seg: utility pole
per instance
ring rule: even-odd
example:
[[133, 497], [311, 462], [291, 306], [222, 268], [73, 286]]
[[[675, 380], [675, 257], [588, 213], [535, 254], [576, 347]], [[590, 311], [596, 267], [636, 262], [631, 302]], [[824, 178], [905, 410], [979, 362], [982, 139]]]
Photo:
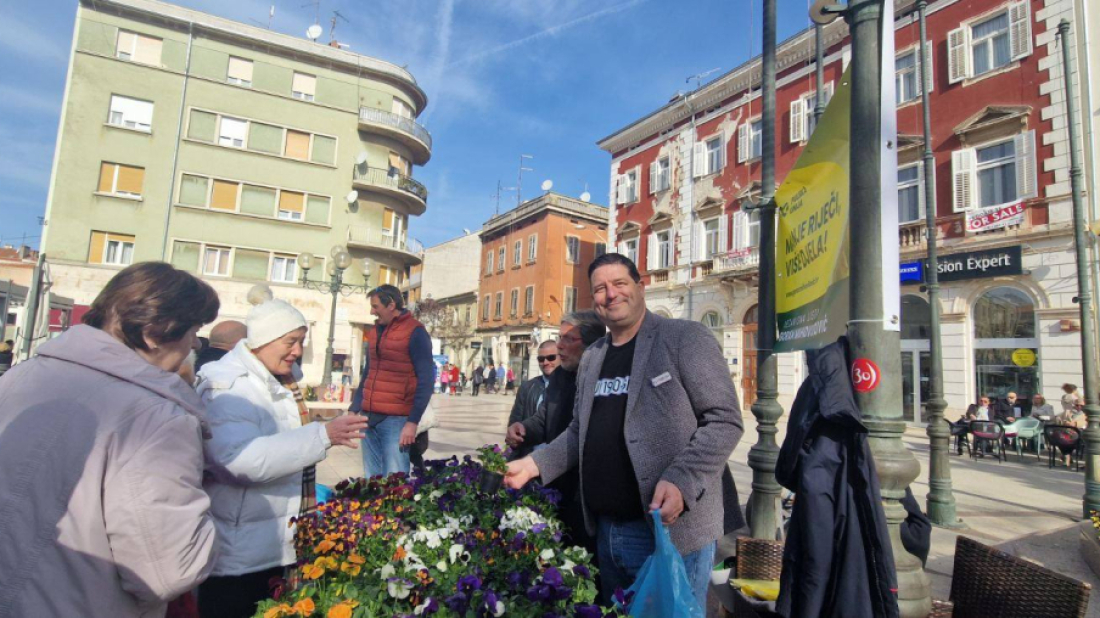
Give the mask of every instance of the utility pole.
[[944, 397], [941, 328], [940, 286], [938, 279], [938, 231], [936, 226], [937, 210], [934, 176], [934, 162], [932, 146], [929, 98], [930, 66], [928, 66], [926, 20], [927, 0], [918, 0], [920, 43], [919, 51], [920, 85], [923, 115], [923, 159], [922, 163], [926, 214], [926, 233], [928, 257], [927, 286], [930, 309], [930, 354], [929, 399], [926, 403], [929, 415], [927, 430], [930, 445], [929, 468], [929, 492], [927, 496], [927, 513], [933, 524], [953, 528], [963, 526], [956, 513], [956, 501], [953, 495], [950, 465], [950, 429], [944, 415], [947, 403]]
[[1082, 188], [1082, 170], [1076, 135], [1076, 103], [1069, 40], [1070, 22], [1064, 18], [1058, 25], [1058, 36], [1062, 51], [1062, 66], [1067, 114], [1066, 118], [1070, 155], [1070, 174], [1074, 223], [1078, 286], [1079, 290], [1076, 300], [1079, 305], [1081, 328], [1080, 332], [1085, 410], [1089, 424], [1083, 433], [1086, 444], [1086, 454], [1085, 493], [1083, 497], [1083, 516], [1088, 519], [1094, 511], [1100, 511], [1100, 401], [1097, 390], [1099, 386], [1096, 363], [1094, 357], [1095, 345], [1091, 306], [1092, 298], [1091, 286], [1088, 278], [1087, 233]]
[[[815, 99], [815, 104], [813, 112], [814, 120], [814, 127], [818, 125], [823, 114], [826, 106], [823, 95], [824, 91], [824, 72], [823, 67], [824, 59], [823, 24], [815, 22], [814, 28], [815, 32], [815, 86], [816, 90]], [[810, 135], [806, 135], [807, 140]]]
[[24, 327], [22, 331], [23, 339], [21, 361], [30, 359], [35, 336], [37, 316], [40, 310], [40, 297], [42, 293], [44, 268], [46, 257], [45, 252], [40, 252], [34, 271], [24, 311]]
[[774, 475], [779, 451], [776, 439], [777, 422], [783, 411], [778, 402], [777, 366], [773, 351], [776, 339], [775, 232], [775, 173], [776, 39], [776, 0], [764, 0], [763, 16], [762, 91], [762, 161], [760, 202], [754, 207], [760, 209], [760, 256], [758, 296], [757, 394], [751, 410], [757, 422], [758, 441], [750, 450], [748, 460], [753, 473], [752, 492], [749, 504], [752, 538], [777, 538], [780, 487]]
[[[854, 240], [850, 244], [850, 319], [847, 326], [850, 356], [855, 366], [878, 368], [880, 378], [877, 387], [856, 390], [855, 396], [869, 434], [868, 439], [880, 481], [883, 505], [896, 567], [900, 615], [904, 617], [926, 617], [931, 611], [930, 584], [919, 560], [905, 550], [901, 542], [900, 525], [907, 515], [901, 503], [906, 489], [919, 474], [920, 466], [901, 440], [905, 427], [902, 413], [900, 332], [885, 329], [882, 227], [882, 120], [881, 107], [883, 58], [880, 38], [883, 34], [884, 0], [851, 0], [845, 12], [852, 40], [849, 235]], [[891, 23], [886, 32], [894, 32]]]

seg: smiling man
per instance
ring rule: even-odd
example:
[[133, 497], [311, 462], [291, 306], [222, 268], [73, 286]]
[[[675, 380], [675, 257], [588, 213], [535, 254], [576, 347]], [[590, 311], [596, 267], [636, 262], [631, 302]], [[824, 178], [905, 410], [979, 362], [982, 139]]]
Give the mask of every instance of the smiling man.
[[743, 432], [737, 395], [716, 339], [702, 323], [663, 318], [647, 311], [642, 280], [633, 261], [614, 252], [597, 258], [588, 268], [596, 312], [611, 332], [585, 351], [578, 371], [575, 415], [567, 430], [548, 446], [509, 464], [506, 484], [517, 489], [536, 476], [549, 483], [573, 468], [579, 468], [583, 511], [587, 531], [596, 535], [604, 601], [618, 588], [627, 589], [654, 548], [654, 537], [646, 511], [657, 509], [685, 563], [692, 589], [703, 608], [717, 539], [744, 524], [727, 460]]

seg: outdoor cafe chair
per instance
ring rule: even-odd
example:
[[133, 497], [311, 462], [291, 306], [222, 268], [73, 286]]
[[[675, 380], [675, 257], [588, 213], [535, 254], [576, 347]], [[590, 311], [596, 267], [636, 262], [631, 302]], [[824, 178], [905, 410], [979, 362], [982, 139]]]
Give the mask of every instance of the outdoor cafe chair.
[[[736, 541], [736, 563], [732, 574], [734, 579], [779, 580], [781, 575], [784, 543], [780, 541], [745, 537], [738, 537]], [[737, 592], [734, 596], [733, 617], [738, 618], [770, 618], [779, 614], [763, 609], [760, 605], [756, 606], [741, 594]]]
[[970, 432], [973, 437], [973, 448], [971, 456], [976, 457], [981, 454], [984, 443], [989, 442], [992, 444], [992, 452], [997, 457], [999, 462], [1003, 461], [1005, 457], [1004, 448], [1004, 435], [1005, 431], [1003, 426], [993, 421], [983, 421], [975, 420], [970, 422]]
[[1044, 435], [1048, 448], [1048, 468], [1054, 468], [1057, 457], [1069, 454], [1075, 464], [1079, 464], [1082, 459], [1081, 454], [1082, 438], [1080, 429], [1070, 425], [1052, 425], [1044, 427]]
[[1024, 559], [1009, 554], [964, 536], [958, 536], [956, 544], [950, 598], [953, 618], [1085, 618], [1092, 585], [1071, 578]]
[[1019, 419], [1015, 422], [1004, 426], [1005, 435], [1009, 437], [1014, 437], [1014, 445], [1018, 456], [1022, 461], [1022, 456], [1024, 448], [1023, 443], [1026, 440], [1032, 441], [1034, 445], [1037, 460], [1040, 460], [1040, 454], [1043, 444], [1043, 424], [1039, 419], [1030, 417], [1024, 417]]

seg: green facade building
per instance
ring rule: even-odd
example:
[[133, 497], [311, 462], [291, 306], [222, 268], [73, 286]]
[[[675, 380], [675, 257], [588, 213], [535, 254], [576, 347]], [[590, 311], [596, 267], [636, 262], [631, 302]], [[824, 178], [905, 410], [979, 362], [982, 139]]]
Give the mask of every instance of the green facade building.
[[[419, 250], [408, 237], [409, 220], [427, 209], [427, 189], [413, 178], [414, 167], [427, 163], [431, 155], [431, 135], [415, 120], [428, 101], [410, 72], [393, 64], [308, 39], [290, 36], [153, 0], [80, 0], [49, 195], [43, 243], [54, 291], [87, 305], [119, 268], [138, 261], [163, 260], [203, 277], [220, 292], [223, 319], [243, 319], [249, 307], [244, 297], [255, 284], [267, 284], [276, 296], [299, 306], [311, 321], [311, 335], [303, 365], [309, 384], [320, 380], [328, 330], [330, 297], [301, 288], [295, 258], [305, 252], [327, 261], [334, 245], [346, 246], [356, 260], [343, 277], [352, 284], [402, 283]], [[363, 294], [340, 299], [337, 310], [336, 357], [354, 381], [361, 354], [362, 328], [373, 320]], [[326, 262], [308, 271], [311, 279], [327, 278]]]

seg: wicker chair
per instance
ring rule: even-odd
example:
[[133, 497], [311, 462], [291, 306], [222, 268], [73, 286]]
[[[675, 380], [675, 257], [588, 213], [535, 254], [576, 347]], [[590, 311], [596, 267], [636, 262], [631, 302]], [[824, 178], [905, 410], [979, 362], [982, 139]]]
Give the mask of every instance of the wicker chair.
[[1016, 557], [960, 535], [957, 539], [950, 598], [954, 606], [952, 617], [960, 618], [1085, 618], [1091, 589], [1091, 584], [1078, 581], [1026, 560]]
[[[736, 565], [733, 573], [735, 579], [779, 580], [782, 571], [783, 553], [783, 541], [738, 537], [736, 543]], [[733, 612], [734, 618], [769, 618], [778, 614], [759, 611], [748, 603], [740, 594], [735, 594]]]

